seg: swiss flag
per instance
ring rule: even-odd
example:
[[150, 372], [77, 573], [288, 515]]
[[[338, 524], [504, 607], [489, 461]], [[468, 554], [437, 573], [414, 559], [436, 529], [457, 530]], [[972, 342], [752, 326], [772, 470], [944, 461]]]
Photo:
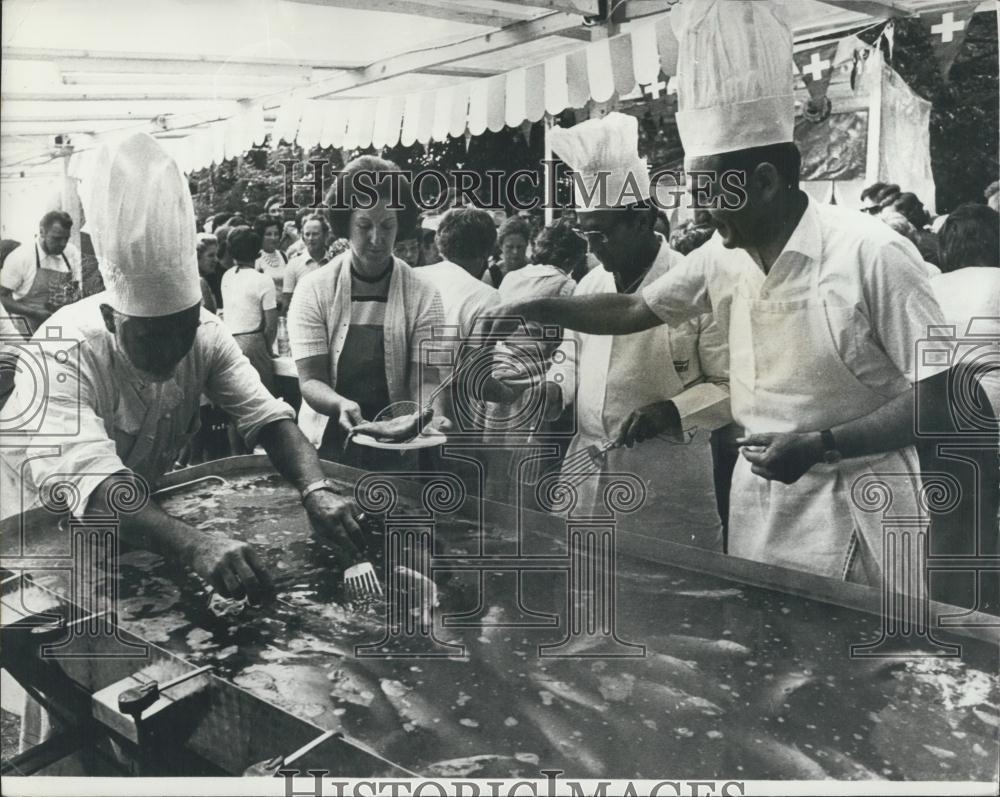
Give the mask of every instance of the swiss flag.
[[938, 60], [943, 78], [947, 79], [951, 67], [965, 38], [970, 21], [978, 4], [977, 2], [962, 4], [955, 4], [948, 10], [940, 10], [920, 16], [920, 21], [928, 31], [935, 56]]
[[826, 96], [828, 88], [834, 69], [834, 62], [839, 43], [832, 42], [817, 48], [798, 52], [794, 54], [794, 60], [805, 85], [814, 101], [820, 101]]

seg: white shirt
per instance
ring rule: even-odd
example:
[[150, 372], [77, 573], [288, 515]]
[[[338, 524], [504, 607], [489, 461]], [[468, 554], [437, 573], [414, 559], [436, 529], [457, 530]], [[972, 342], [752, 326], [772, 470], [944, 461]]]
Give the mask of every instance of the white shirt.
[[[672, 326], [663, 326], [626, 336], [597, 336], [566, 330], [560, 349], [563, 355], [550, 367], [547, 378], [560, 384], [564, 407], [578, 400], [581, 431], [599, 440], [609, 438], [631, 411], [655, 401], [671, 399], [677, 408], [683, 428], [713, 430], [731, 422], [729, 389], [729, 349], [727, 337], [721, 333], [710, 314], [702, 314]], [[681, 267], [686, 258], [671, 249], [660, 235], [660, 250], [640, 286], [651, 285], [664, 274]], [[573, 295], [586, 295], [616, 292], [614, 276], [601, 265], [584, 276]]]
[[[11, 290], [15, 300], [20, 300], [28, 293], [34, 281], [37, 267], [64, 273], [71, 272], [73, 280], [82, 283], [81, 252], [71, 243], [67, 243], [63, 253], [59, 255], [45, 253], [36, 237], [33, 245], [21, 245], [7, 256], [0, 272], [0, 287]], [[67, 270], [66, 261], [70, 264]]]
[[462, 267], [447, 260], [431, 265], [424, 266], [415, 270], [417, 277], [435, 288], [440, 296], [444, 311], [445, 325], [456, 328], [459, 335], [464, 338], [472, 332], [476, 320], [500, 304], [500, 292], [478, 280]]
[[1000, 417], [1000, 328], [1000, 268], [982, 267], [969, 267], [936, 276], [931, 283], [940, 304], [947, 325], [953, 325], [957, 344], [955, 361], [981, 366], [980, 383], [987, 395], [996, 415]]
[[509, 302], [532, 298], [568, 296], [575, 291], [577, 284], [571, 276], [555, 266], [543, 264], [529, 264], [517, 270], [507, 273], [498, 289], [503, 302]]
[[255, 269], [259, 272], [263, 273], [271, 278], [274, 283], [276, 292], [280, 294], [283, 290], [283, 283], [287, 265], [286, 257], [279, 249], [271, 253], [262, 252], [255, 262]]
[[193, 347], [180, 362], [172, 378], [162, 383], [145, 383], [125, 357], [114, 335], [106, 328], [98, 305], [109, 300], [104, 292], [58, 310], [37, 333], [48, 377], [48, 389], [43, 413], [30, 412], [37, 400], [34, 377], [30, 372], [19, 372], [5, 413], [37, 417], [18, 434], [5, 431], [0, 469], [0, 518], [15, 515], [22, 509], [22, 488], [26, 510], [40, 505], [39, 488], [68, 481], [75, 493], [71, 510], [80, 515], [94, 489], [108, 476], [128, 468], [152, 484], [169, 469], [199, 425], [199, 400], [202, 393], [231, 416], [251, 450], [262, 427], [280, 419], [294, 419], [293, 409], [267, 392], [258, 374], [218, 318], [203, 309]]
[[310, 256], [307, 250], [301, 252], [290, 260], [285, 271], [282, 289], [282, 293], [294, 294], [296, 286], [303, 277], [321, 267], [321, 263]]
[[[32, 245], [23, 244], [9, 254], [4, 261], [0, 276], [0, 287], [11, 290], [14, 300], [20, 300], [29, 292], [34, 281], [37, 266], [62, 273], [67, 272], [66, 262], [68, 260], [73, 279], [82, 285], [82, 262], [79, 250], [71, 243], [67, 243], [62, 255], [53, 255], [43, 252], [37, 238]], [[8, 315], [5, 308], [0, 307], [0, 338], [11, 337], [23, 337], [21, 324], [15, 324]], [[0, 350], [4, 350], [4, 344], [0, 340]], [[36, 253], [39, 259], [36, 264]]]
[[244, 334], [264, 329], [264, 311], [276, 309], [276, 293], [272, 278], [254, 269], [232, 267], [224, 273], [221, 282], [221, 292], [225, 311], [224, 316], [225, 325], [233, 335]]
[[[924, 263], [914, 245], [878, 220], [841, 207], [809, 202], [803, 217], [782, 253], [767, 275], [744, 249], [725, 249], [718, 233], [688, 256], [684, 263], [644, 289], [642, 295], [653, 312], [668, 324], [676, 325], [697, 314], [711, 312], [727, 339], [733, 297], [739, 286], [752, 297], [777, 302], [812, 298], [813, 269], [818, 269], [818, 289], [829, 316], [834, 343], [845, 365], [860, 382], [889, 399], [908, 389], [909, 385], [942, 369], [929, 367], [918, 360], [918, 342], [926, 339], [929, 329], [942, 323], [942, 314], [932, 291]], [[733, 413], [736, 420], [746, 427], [739, 404], [734, 400]], [[734, 354], [745, 347], [730, 338], [730, 350]], [[790, 357], [795, 356], [793, 340], [788, 342]], [[775, 429], [750, 429], [763, 432]]]

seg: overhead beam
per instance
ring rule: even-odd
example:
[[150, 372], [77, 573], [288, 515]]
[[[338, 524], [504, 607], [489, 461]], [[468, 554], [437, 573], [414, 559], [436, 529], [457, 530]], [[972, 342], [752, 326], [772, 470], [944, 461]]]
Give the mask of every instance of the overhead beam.
[[454, 22], [497, 28], [526, 19], [523, 13], [506, 13], [490, 8], [446, 0], [292, 0], [298, 3], [334, 8], [381, 12], [438, 19]]
[[445, 65], [430, 67], [419, 70], [419, 74], [435, 76], [463, 77], [464, 78], [476, 78], [489, 77], [500, 73], [498, 70], [476, 67], [445, 64]]
[[[192, 87], [193, 82], [190, 75], [167, 74], [159, 75], [149, 75], [148, 73], [78, 72], [69, 71], [62, 74], [61, 79], [63, 84], [69, 86], [98, 86], [103, 88], [133, 86], [140, 88], [171, 86], [179, 86]], [[255, 86], [259, 94], [262, 86], [279, 88], [306, 85], [311, 81], [311, 69], [303, 68], [299, 74], [241, 76], [220, 74], [214, 76], [213, 85], [219, 85], [225, 89]], [[328, 76], [330, 72], [324, 72], [323, 77]]]
[[316, 68], [337, 70], [358, 68], [364, 65], [362, 61], [337, 59], [317, 59], [306, 62], [301, 59], [283, 57], [237, 58], [191, 54], [91, 50], [33, 47], [5, 47], [0, 52], [4, 59], [56, 62], [63, 71], [104, 71], [138, 73], [160, 72], [174, 74], [187, 72], [191, 74], [205, 74], [206, 70], [223, 71], [229, 74], [273, 75], [286, 69], [297, 75], [304, 69]]
[[[520, 0], [521, 5], [543, 8], [553, 11], [559, 11], [586, 16], [595, 16], [599, 14], [599, 0]], [[659, 4], [662, 11], [663, 0], [656, 0]]]
[[896, 16], [907, 16], [911, 12], [900, 7], [892, 0], [818, 0], [821, 2], [844, 10], [886, 19]]
[[129, 101], [209, 102], [215, 100], [233, 101], [252, 98], [260, 93], [260, 87], [230, 88], [196, 87], [189, 89], [145, 91], [140, 86], [131, 91], [116, 91], [106, 87], [97, 87], [92, 91], [73, 91], [69, 92], [49, 91], [3, 91], [3, 98], [5, 102], [27, 101], [32, 102], [82, 102]]
[[[331, 95], [405, 74], [505, 49], [549, 36], [560, 35], [567, 31], [581, 28], [580, 18], [560, 11], [524, 22], [516, 23], [498, 31], [474, 36], [461, 41], [431, 49], [424, 48], [400, 53], [376, 60], [364, 68], [343, 73], [318, 82], [313, 86], [297, 90], [293, 93], [300, 98], [317, 98]], [[280, 104], [281, 100], [265, 102], [265, 107], [275, 107]]]

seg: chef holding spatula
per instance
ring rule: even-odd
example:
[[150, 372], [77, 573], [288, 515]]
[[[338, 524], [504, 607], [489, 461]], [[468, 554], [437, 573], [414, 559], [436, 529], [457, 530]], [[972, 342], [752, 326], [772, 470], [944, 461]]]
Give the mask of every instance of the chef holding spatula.
[[[561, 481], [574, 486], [580, 496], [576, 512], [599, 513], [607, 480], [601, 475], [618, 472], [635, 474], [645, 483], [646, 499], [641, 510], [620, 519], [621, 528], [713, 550], [722, 550], [722, 526], [716, 509], [710, 432], [731, 422], [728, 382], [728, 346], [710, 314], [702, 314], [681, 324], [622, 336], [598, 336], [569, 331], [543, 382], [533, 387], [544, 391], [551, 418], [575, 401], [578, 429], [562, 464]], [[684, 261], [653, 228], [656, 211], [649, 200], [650, 182], [645, 160], [638, 157], [638, 120], [626, 114], [610, 113], [606, 117], [551, 131], [552, 150], [575, 171], [587, 190], [577, 190], [578, 233], [601, 263], [582, 279], [574, 295], [634, 294]], [[514, 377], [500, 383], [497, 397], [515, 395], [531, 381]]]

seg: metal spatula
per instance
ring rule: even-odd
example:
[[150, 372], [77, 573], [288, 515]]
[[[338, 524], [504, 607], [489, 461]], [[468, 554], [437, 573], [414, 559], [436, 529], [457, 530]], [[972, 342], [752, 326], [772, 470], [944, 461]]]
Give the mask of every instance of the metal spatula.
[[344, 585], [348, 597], [355, 600], [383, 595], [383, 590], [378, 580], [374, 567], [371, 562], [364, 561], [348, 567], [344, 574]]
[[[344, 585], [346, 594], [350, 599], [356, 600], [383, 595], [383, 589], [379, 581], [374, 567], [370, 561], [365, 560], [357, 563], [347, 568], [344, 573]], [[368, 516], [364, 513], [359, 513], [356, 518], [359, 525], [372, 533], [377, 520]]]

